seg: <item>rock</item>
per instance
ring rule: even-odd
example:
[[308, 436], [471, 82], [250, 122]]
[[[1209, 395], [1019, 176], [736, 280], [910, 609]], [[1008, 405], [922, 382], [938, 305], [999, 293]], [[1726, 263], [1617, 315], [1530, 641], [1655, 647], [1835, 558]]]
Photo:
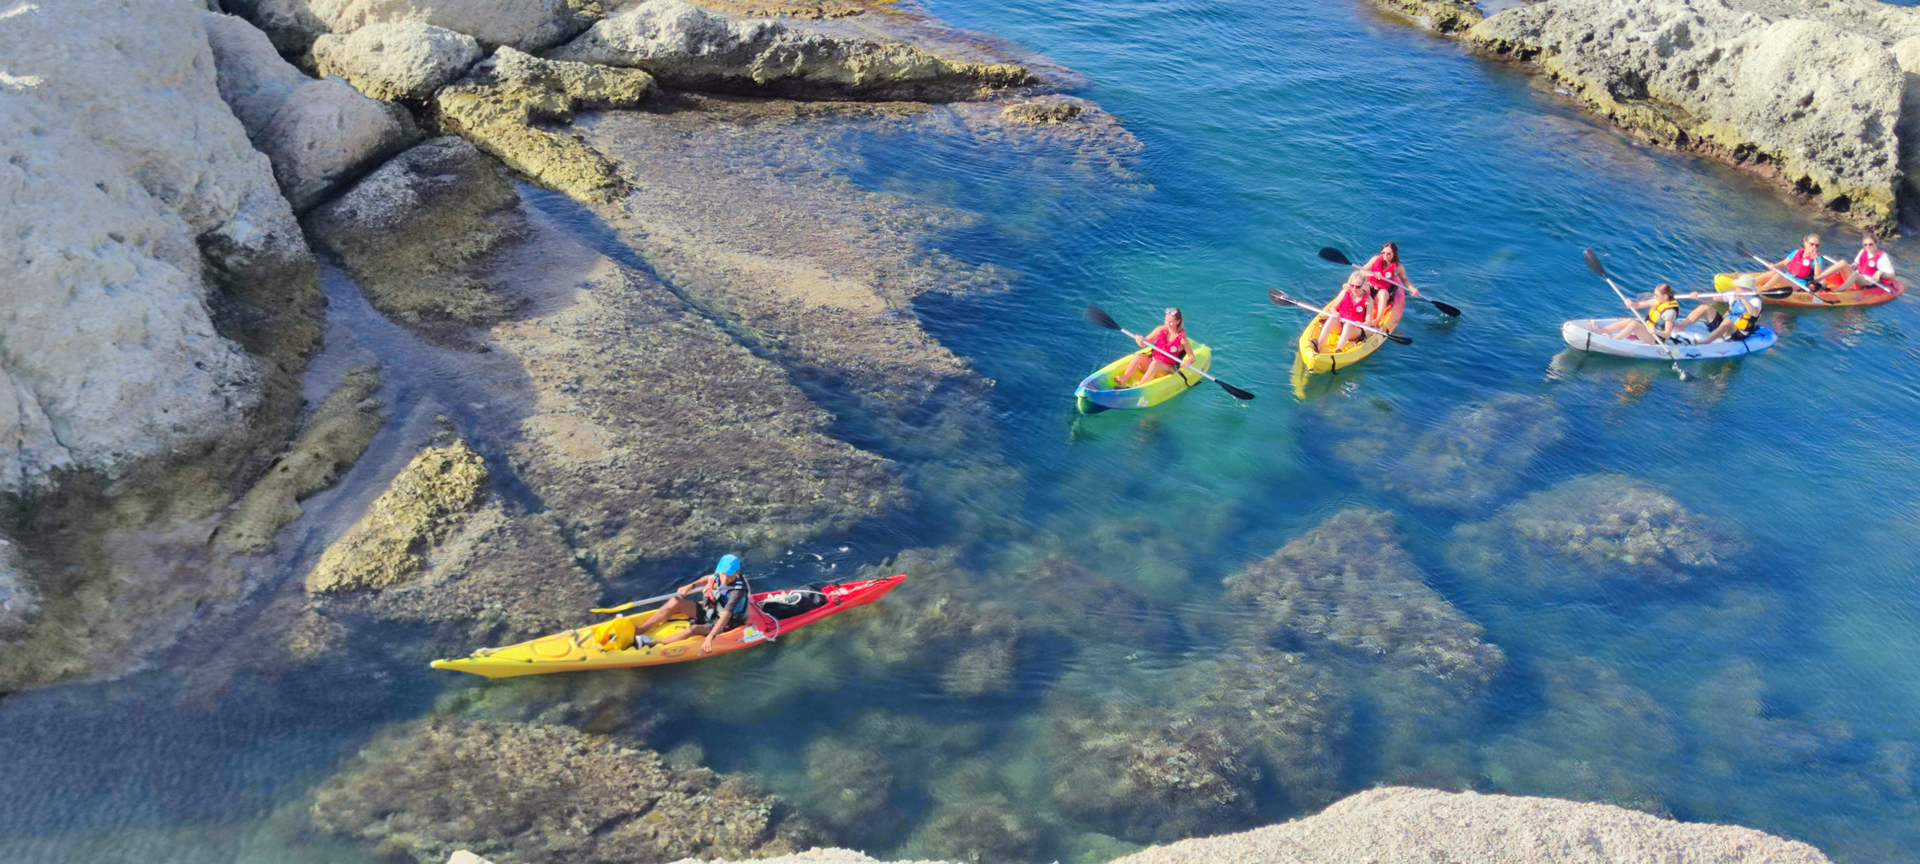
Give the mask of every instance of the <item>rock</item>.
[[413, 20], [367, 25], [347, 35], [321, 35], [312, 48], [319, 74], [343, 78], [362, 93], [376, 99], [422, 101], [429, 99], [434, 91], [456, 79], [486, 53], [473, 37]]
[[1028, 70], [1012, 64], [981, 64], [944, 59], [905, 43], [843, 39], [769, 20], [736, 21], [679, 0], [650, 0], [597, 24], [576, 39], [549, 53], [553, 58], [644, 69], [672, 88], [821, 99], [948, 101], [970, 99], [995, 90], [1037, 83]]
[[463, 136], [537, 182], [585, 201], [610, 201], [624, 191], [624, 183], [610, 160], [575, 137], [543, 129], [535, 124], [570, 121], [575, 110], [586, 108], [632, 108], [641, 106], [654, 90], [653, 78], [642, 71], [546, 60], [504, 46], [458, 85], [441, 90], [434, 101], [443, 129]]
[[0, 645], [5, 645], [8, 641], [24, 632], [38, 611], [38, 592], [22, 565], [17, 550], [10, 541], [0, 539]]
[[340, 186], [417, 140], [419, 133], [406, 109], [363, 96], [341, 80], [310, 80], [273, 53], [264, 34], [233, 17], [206, 12], [207, 32], [220, 73], [221, 94], [233, 105], [255, 147], [270, 158], [279, 187], [296, 212], [305, 212]]
[[486, 496], [488, 474], [484, 461], [461, 440], [446, 446], [428, 448], [413, 459], [369, 507], [365, 515], [323, 553], [304, 583], [309, 593], [320, 593], [387, 588], [407, 580], [425, 565], [424, 553], [450, 536]]
[[1417, 437], [1387, 469], [1386, 487], [1422, 505], [1458, 509], [1484, 507], [1521, 481], [1538, 453], [1563, 439], [1567, 426], [1550, 397], [1506, 394], [1456, 409], [1433, 428]]
[[1903, 74], [1905, 84], [1901, 106], [1899, 133], [1901, 161], [1900, 166], [1905, 182], [1901, 192], [1902, 201], [1910, 209], [1920, 204], [1920, 36], [1909, 36], [1896, 43], [1892, 49]]
[[308, 0], [219, 0], [226, 11], [245, 19], [267, 35], [276, 51], [284, 56], [296, 57], [306, 54], [319, 36], [330, 32], [328, 24], [317, 15]]
[[1693, 513], [1675, 499], [1647, 483], [1624, 475], [1594, 475], [1572, 479], [1516, 502], [1487, 522], [1457, 526], [1447, 556], [1456, 569], [1498, 585], [1522, 585], [1530, 589], [1585, 590], [1629, 578], [1649, 587], [1672, 588], [1701, 576], [1726, 572], [1748, 547], [1729, 530]]
[[1353, 509], [1338, 513], [1268, 557], [1228, 577], [1224, 582], [1228, 603], [1256, 611], [1244, 619], [1252, 635], [1288, 645], [1319, 646], [1368, 661], [1416, 669], [1472, 692], [1487, 685], [1505, 662], [1501, 649], [1481, 640], [1483, 628], [1469, 620], [1427, 584], [1397, 540], [1392, 514]]
[[778, 799], [765, 794], [741, 777], [717, 774], [705, 768], [672, 769], [655, 753], [561, 726], [499, 723], [434, 718], [393, 729], [372, 743], [312, 794], [311, 815], [319, 830], [356, 837], [423, 862], [440, 861], [459, 848], [524, 864], [611, 864], [638, 861], [668, 861], [689, 856], [760, 857], [790, 853], [811, 845], [812, 831]]
[[1507, 9], [1468, 29], [1462, 39], [1493, 54], [1533, 63], [1568, 87], [1595, 112], [1655, 142], [1703, 152], [1763, 171], [1851, 222], [1884, 235], [1896, 228], [1896, 187], [1901, 177], [1897, 130], [1906, 82], [1892, 51], [1872, 34], [1853, 32], [1848, 15], [1833, 21], [1786, 4], [1732, 0], [1662, 0], [1646, 4], [1621, 4], [1606, 0], [1544, 0]]
[[488, 47], [509, 46], [528, 52], [537, 52], [569, 40], [586, 28], [598, 14], [599, 3], [588, 0], [305, 0], [333, 34], [348, 34], [373, 25], [413, 21], [471, 36]]
[[1476, 0], [1372, 0], [1372, 5], [1385, 11], [1407, 18], [1422, 28], [1434, 33], [1449, 34], [1464, 30], [1483, 20], [1483, 15]]
[[379, 403], [372, 399], [380, 384], [377, 365], [352, 369], [313, 413], [289, 449], [246, 494], [218, 532], [221, 546], [230, 551], [249, 552], [267, 548], [280, 528], [301, 517], [298, 501], [332, 485], [343, 471], [358, 459], [383, 424]]
[[848, 744], [836, 737], [825, 736], [816, 738], [808, 744], [804, 756], [808, 797], [803, 805], [810, 814], [815, 814], [830, 828], [842, 830], [858, 825], [889, 804], [893, 793], [894, 774], [891, 766], [880, 753]]
[[991, 795], [943, 803], [935, 807], [906, 844], [918, 854], [932, 855], [970, 864], [1032, 860], [1039, 840], [1039, 832], [1027, 812], [1002, 795]]
[[488, 257], [527, 231], [517, 191], [500, 165], [459, 138], [441, 136], [401, 153], [304, 219], [311, 235], [337, 254], [375, 308], [415, 330], [434, 337], [500, 319], [518, 304], [489, 285], [478, 270]]
[[1550, 661], [1539, 664], [1536, 675], [1544, 697], [1545, 711], [1520, 722], [1513, 731], [1491, 742], [1484, 751], [1485, 772], [1498, 789], [1611, 804], [1660, 815], [1668, 815], [1667, 791], [1657, 779], [1671, 774], [1683, 752], [1673, 713], [1610, 666], [1583, 657], [1571, 661]]
[[446, 863], [447, 864], [493, 864], [482, 858], [467, 850], [457, 850], [451, 854]]
[[1008, 105], [1002, 112], [1003, 118], [1011, 122], [1035, 125], [1042, 125], [1064, 123], [1072, 121], [1079, 117], [1083, 110], [1082, 106], [1076, 103], [1059, 101], [1048, 102], [1030, 101]]
[[[272, 180], [271, 166], [251, 145], [219, 93], [201, 12], [189, 4], [102, 0], [73, 0], [61, 4], [14, 4], [0, 30], [0, 227], [0, 341], [7, 345], [0, 376], [0, 491], [18, 492], [47, 485], [58, 471], [99, 472], [110, 479], [150, 460], [191, 458], [224, 447], [208, 464], [210, 475], [240, 475], [264, 466], [245, 452], [286, 432], [296, 405], [290, 383], [318, 338], [318, 293], [313, 260]], [[255, 343], [243, 330], [258, 322], [279, 344]], [[215, 481], [208, 496], [231, 494]]]

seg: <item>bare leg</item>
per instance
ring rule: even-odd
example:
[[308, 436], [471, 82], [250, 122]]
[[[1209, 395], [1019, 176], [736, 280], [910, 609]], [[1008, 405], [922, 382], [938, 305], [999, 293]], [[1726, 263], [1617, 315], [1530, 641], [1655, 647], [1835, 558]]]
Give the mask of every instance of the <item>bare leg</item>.
[[1322, 316], [1319, 336], [1314, 341], [1315, 348], [1323, 353], [1329, 350], [1327, 346], [1335, 327], [1336, 319], [1331, 316]]
[[1339, 342], [1339, 347], [1335, 350], [1343, 350], [1348, 346], [1356, 342], [1361, 338], [1362, 331], [1352, 323], [1344, 323], [1342, 329]]
[[636, 635], [644, 635], [652, 628], [671, 618], [693, 618], [696, 608], [692, 602], [682, 598], [676, 597], [670, 599], [662, 606], [636, 625], [635, 631]]
[[1151, 355], [1137, 354], [1128, 365], [1116, 379], [1116, 389], [1124, 389], [1132, 386], [1140, 380], [1143, 373], [1150, 367], [1152, 360]]
[[1141, 383], [1151, 382], [1167, 374], [1175, 367], [1161, 358], [1156, 357], [1150, 364]]

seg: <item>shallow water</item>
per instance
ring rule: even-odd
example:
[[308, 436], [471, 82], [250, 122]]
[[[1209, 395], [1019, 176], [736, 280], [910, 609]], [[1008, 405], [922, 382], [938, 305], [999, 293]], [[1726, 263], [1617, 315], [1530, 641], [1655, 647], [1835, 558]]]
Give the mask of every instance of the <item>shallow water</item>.
[[[1024, 493], [1000, 497], [1002, 528], [964, 532], [924, 513], [894, 518], [759, 566], [765, 586], [839, 575], [912, 546], [958, 545], [959, 568], [1017, 600], [1025, 563], [1058, 551], [1151, 600], [1148, 613], [1097, 619], [1127, 642], [1058, 635], [1022, 641], [1011, 686], [973, 699], [947, 695], [933, 670], [909, 668], [879, 678], [827, 662], [841, 650], [826, 629], [767, 651], [657, 676], [705, 714], [664, 727], [655, 744], [699, 743], [717, 768], [754, 771], [779, 791], [805, 801], [804, 747], [878, 707], [935, 722], [886, 752], [897, 775], [885, 817], [841, 837], [879, 855], [915, 852], [913, 833], [943, 799], [1003, 795], [1021, 810], [1047, 811], [1046, 746], [1032, 720], [1063, 696], [1140, 700], [1215, 648], [1203, 620], [1223, 616], [1220, 581], [1350, 505], [1392, 510], [1417, 567], [1509, 656], [1483, 710], [1445, 725], [1416, 757], [1357, 733], [1340, 779], [1346, 790], [1388, 780], [1635, 803], [1643, 793], [1680, 818], [1736, 822], [1815, 843], [1843, 862], [1920, 861], [1920, 612], [1912, 538], [1920, 519], [1908, 428], [1918, 420], [1914, 307], [1768, 313], [1784, 340], [1763, 356], [1673, 370], [1564, 351], [1560, 320], [1610, 314], [1617, 300], [1579, 261], [1594, 246], [1626, 285], [1697, 284], [1739, 263], [1733, 244], [1784, 249], [1807, 229], [1850, 251], [1846, 233], [1735, 170], [1639, 145], [1582, 117], [1547, 89], [1351, 3], [945, 0], [929, 8], [955, 25], [994, 33], [1088, 75], [1087, 96], [1119, 116], [1146, 147], [1128, 176], [1081, 165], [1069, 150], [847, 126], [837, 138], [848, 178], [865, 187], [978, 214], [981, 220], [936, 242], [942, 252], [1018, 273], [1009, 293], [921, 298], [927, 328], [990, 379], [998, 452], [1024, 476]], [[169, 672], [8, 697], [0, 714], [0, 861], [114, 860], [352, 861], [359, 848], [310, 849], [288, 807], [373, 730], [477, 686], [369, 655], [279, 678], [242, 673], [213, 695], [188, 696]], [[1741, 571], [1666, 591], [1618, 585], [1575, 595], [1528, 588], [1523, 565], [1478, 575], [1461, 569], [1453, 531], [1566, 480], [1606, 471], [1647, 480], [1747, 542]], [[1399, 242], [1417, 285], [1467, 311], [1457, 320], [1410, 308], [1403, 331], [1415, 339], [1295, 393], [1289, 364], [1304, 315], [1265, 302], [1267, 287], [1321, 299], [1344, 274], [1313, 255], [1324, 244], [1361, 257], [1387, 238]], [[1215, 350], [1214, 372], [1259, 397], [1243, 404], [1206, 385], [1154, 411], [1074, 415], [1072, 385], [1125, 346], [1079, 318], [1089, 301], [1143, 330], [1171, 303]], [[1455, 422], [1462, 407], [1513, 395], [1549, 401], [1564, 433], [1506, 472], [1471, 467], [1471, 501], [1408, 493], [1400, 454]], [[1642, 692], [1676, 743], [1651, 754], [1610, 704], [1552, 698], [1571, 667]], [[1034, 860], [1100, 860], [1128, 848], [1087, 824], [1048, 815], [1026, 848]], [[1263, 788], [1262, 819], [1296, 812]], [[1501, 431], [1481, 458], [1524, 446]], [[564, 202], [532, 198], [534, 207], [565, 223]], [[989, 780], [969, 758], [1000, 761]]]

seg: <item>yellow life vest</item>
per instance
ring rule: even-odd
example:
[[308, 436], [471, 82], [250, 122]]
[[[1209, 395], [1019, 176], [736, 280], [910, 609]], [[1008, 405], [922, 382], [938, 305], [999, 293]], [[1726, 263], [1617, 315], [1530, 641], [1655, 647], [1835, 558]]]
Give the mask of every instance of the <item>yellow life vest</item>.
[[1660, 316], [1668, 310], [1678, 310], [1680, 304], [1674, 300], [1658, 302], [1649, 310], [1647, 318], [1649, 326], [1657, 329]]
[[602, 651], [622, 651], [632, 646], [635, 638], [635, 622], [629, 617], [620, 617], [596, 625], [593, 631], [593, 641]]

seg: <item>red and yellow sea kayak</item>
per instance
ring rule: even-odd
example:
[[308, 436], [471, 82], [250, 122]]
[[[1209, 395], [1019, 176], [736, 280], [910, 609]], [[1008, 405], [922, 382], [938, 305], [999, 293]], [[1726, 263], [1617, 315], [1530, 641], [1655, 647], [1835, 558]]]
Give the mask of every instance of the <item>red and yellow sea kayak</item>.
[[[1855, 306], [1871, 306], [1889, 302], [1901, 296], [1905, 290], [1904, 284], [1894, 277], [1888, 276], [1881, 279], [1884, 288], [1870, 286], [1844, 291], [1823, 290], [1818, 292], [1819, 299], [1803, 291], [1797, 291], [1786, 298], [1765, 300], [1768, 305], [1800, 307]], [[1725, 292], [1734, 290], [1734, 281], [1737, 276], [1748, 275], [1757, 278], [1767, 274], [1760, 272], [1743, 274], [1723, 273], [1715, 275], [1714, 286], [1716, 291]], [[1830, 286], [1839, 285], [1845, 278], [1839, 274], [1835, 274], [1824, 281]]]
[[466, 658], [433, 660], [432, 668], [460, 671], [495, 679], [571, 671], [663, 665], [720, 655], [757, 645], [838, 613], [879, 599], [907, 578], [902, 575], [810, 588], [755, 593], [755, 600], [778, 623], [774, 635], [750, 626], [737, 627], [715, 637], [711, 653], [700, 653], [702, 637], [675, 638], [692, 626], [687, 620], [668, 620], [646, 632], [656, 643], [645, 647], [625, 647], [614, 650], [603, 649], [595, 639], [596, 630], [622, 619], [631, 622], [629, 629], [647, 616], [650, 610], [509, 646], [478, 651]]

